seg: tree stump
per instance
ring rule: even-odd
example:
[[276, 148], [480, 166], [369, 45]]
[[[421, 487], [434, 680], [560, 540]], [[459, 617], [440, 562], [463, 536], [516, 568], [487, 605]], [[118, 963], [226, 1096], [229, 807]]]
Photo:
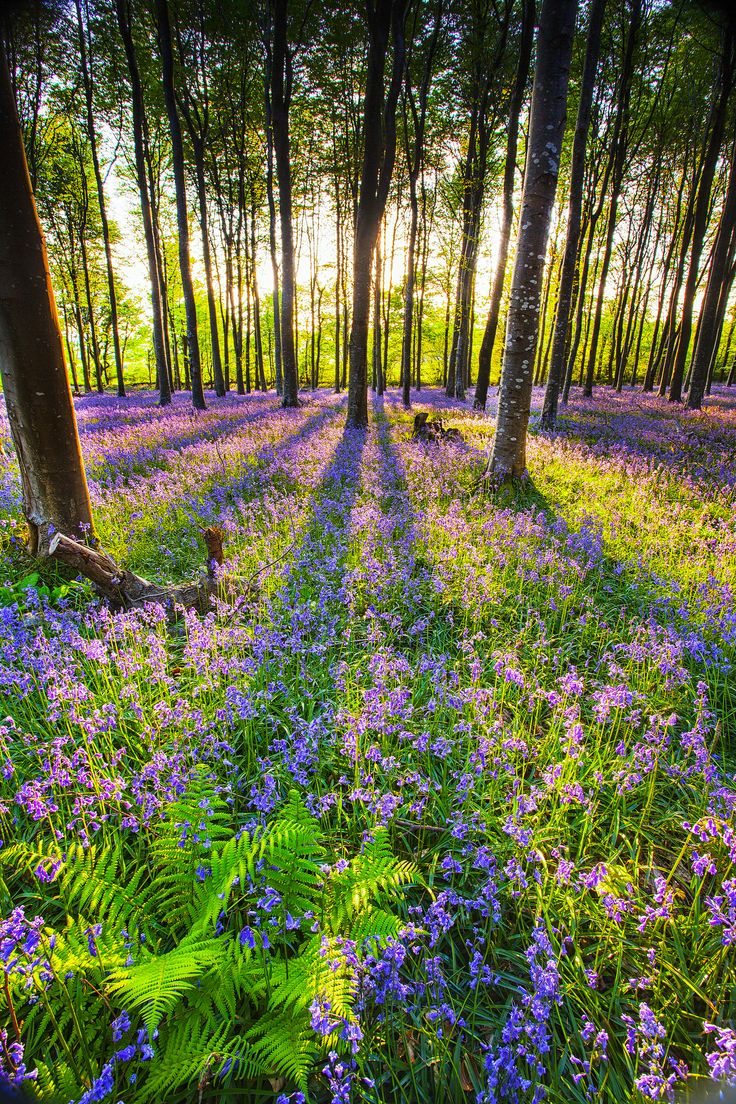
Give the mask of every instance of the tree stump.
[[460, 443], [463, 439], [459, 429], [447, 426], [444, 419], [439, 417], [430, 419], [428, 412], [418, 412], [415, 416], [412, 437], [418, 439], [435, 443], [451, 441]]

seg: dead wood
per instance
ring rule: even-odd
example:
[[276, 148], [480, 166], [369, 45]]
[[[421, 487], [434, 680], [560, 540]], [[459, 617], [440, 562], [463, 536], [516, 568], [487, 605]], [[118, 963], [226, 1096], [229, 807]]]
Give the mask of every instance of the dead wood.
[[223, 564], [223, 535], [220, 529], [212, 527], [203, 531], [208, 551], [207, 573], [189, 582], [168, 586], [154, 583], [122, 567], [102, 549], [85, 545], [61, 533], [56, 533], [50, 543], [49, 554], [92, 581], [97, 590], [115, 606], [122, 608], [138, 607], [150, 602], [156, 602], [171, 608], [193, 609], [200, 613], [207, 613], [213, 608], [215, 597], [232, 598], [238, 590], [230, 580], [217, 578], [215, 565]]
[[448, 426], [443, 418], [430, 418], [427, 412], [418, 412], [414, 418], [413, 437], [419, 439], [436, 443], [450, 441], [459, 442], [463, 440], [462, 435], [458, 429]]

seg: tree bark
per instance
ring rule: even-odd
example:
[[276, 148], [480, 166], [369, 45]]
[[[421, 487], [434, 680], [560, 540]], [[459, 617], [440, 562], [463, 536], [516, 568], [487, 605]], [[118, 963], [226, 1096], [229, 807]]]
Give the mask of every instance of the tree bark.
[[292, 88], [292, 64], [287, 42], [287, 12], [288, 0], [272, 0], [272, 40], [270, 66], [271, 121], [279, 195], [279, 215], [281, 238], [281, 359], [283, 378], [283, 407], [299, 406], [294, 324], [295, 276], [295, 260], [292, 213], [292, 187], [290, 149], [289, 116]]
[[116, 15], [125, 51], [131, 88], [131, 98], [136, 174], [147, 253], [153, 322], [153, 343], [159, 389], [159, 403], [166, 406], [171, 400], [164, 339], [163, 306], [154, 235], [150, 197], [146, 175], [144, 144], [144, 106], [142, 90], [131, 26], [130, 12], [128, 0], [115, 0]]
[[158, 40], [162, 64], [162, 82], [172, 148], [172, 161], [176, 201], [179, 259], [185, 311], [193, 407], [201, 411], [206, 408], [203, 390], [198, 336], [196, 307], [191, 270], [183, 141], [175, 94], [173, 54], [168, 0], [156, 0], [156, 8]]
[[589, 16], [584, 66], [573, 145], [568, 206], [567, 233], [558, 293], [550, 367], [546, 386], [541, 423], [543, 428], [554, 431], [556, 424], [560, 384], [563, 378], [574, 278], [578, 254], [582, 213], [586, 147], [600, 50], [601, 34], [606, 0], [592, 0]]
[[670, 402], [680, 402], [682, 398], [682, 386], [685, 366], [691, 338], [693, 310], [698, 278], [698, 273], [709, 215], [712, 186], [725, 128], [729, 97], [733, 86], [734, 46], [734, 34], [730, 28], [724, 31], [724, 42], [710, 135], [704, 156], [694, 213], [692, 243], [690, 261], [680, 312], [681, 322], [680, 333], [675, 355], [668, 397]]
[[612, 253], [613, 241], [617, 220], [618, 203], [623, 182], [628, 141], [628, 129], [631, 87], [634, 65], [634, 52], [642, 13], [642, 0], [631, 0], [630, 18], [624, 54], [613, 141], [613, 167], [611, 177], [611, 195], [603, 258], [589, 348], [587, 352], [587, 367], [583, 395], [592, 398], [599, 338], [606, 284]]
[[43, 236], [35, 206], [5, 52], [0, 41], [0, 147], [3, 152], [3, 183], [0, 189], [0, 371], [10, 427], [20, 469], [24, 511], [29, 529], [29, 547], [32, 554], [47, 555], [54, 531], [70, 532], [81, 539], [94, 540], [93, 521], [69, 381], [64, 362], [62, 339]]
[[[418, 94], [418, 98], [414, 96], [407, 73], [403, 115], [406, 153], [407, 153], [411, 216], [407, 258], [401, 362], [402, 386], [402, 400], [405, 408], [411, 407], [412, 351], [412, 335], [414, 319], [414, 300], [416, 273], [415, 257], [419, 216], [419, 205], [417, 191], [417, 183], [422, 170], [424, 155], [424, 139], [428, 98], [434, 58], [440, 33], [442, 14], [442, 0], [438, 0], [435, 11], [433, 28], [426, 52]], [[413, 147], [410, 143], [407, 107], [410, 111], [413, 128]]]
[[498, 256], [493, 279], [488, 317], [479, 353], [478, 372], [474, 401], [474, 409], [485, 410], [490, 377], [492, 355], [498, 327], [513, 219], [513, 196], [518, 144], [519, 120], [528, 79], [532, 52], [535, 12], [535, 0], [522, 0], [522, 25], [518, 60], [510, 102], [507, 136], [507, 147], [503, 183], [503, 216], [498, 249]]
[[728, 186], [720, 221], [712, 260], [710, 274], [700, 314], [699, 329], [692, 366], [690, 387], [686, 406], [690, 409], [700, 409], [720, 331], [719, 318], [721, 304], [730, 287], [729, 274], [729, 259], [736, 226], [736, 141], [732, 149]]
[[82, 15], [81, 0], [75, 0], [80, 51], [80, 63], [85, 93], [86, 117], [86, 126], [91, 152], [97, 192], [106, 262], [106, 269], [118, 397], [126, 397], [119, 333], [117, 303], [112, 257], [112, 251], [103, 182], [99, 161], [93, 111], [93, 83], [90, 69], [92, 57], [88, 57], [84, 25]]
[[[372, 260], [378, 230], [385, 208], [395, 158], [396, 138], [396, 109], [404, 68], [404, 0], [369, 0], [367, 11], [368, 31], [368, 51], [363, 133], [364, 143], [359, 197], [357, 206], [353, 265], [353, 301], [349, 349], [350, 361], [347, 424], [354, 427], [367, 426], [367, 354]], [[390, 36], [393, 44], [392, 76], [388, 92], [384, 91], [384, 71]]]
[[528, 147], [518, 237], [509, 308], [497, 423], [488, 469], [495, 481], [522, 477], [526, 469], [526, 439], [530, 408], [534, 359], [537, 337], [541, 289], [551, 214], [556, 191], [566, 114], [568, 84], [577, 5], [577, 0], [543, 0], [537, 40], [537, 56], [530, 115]]

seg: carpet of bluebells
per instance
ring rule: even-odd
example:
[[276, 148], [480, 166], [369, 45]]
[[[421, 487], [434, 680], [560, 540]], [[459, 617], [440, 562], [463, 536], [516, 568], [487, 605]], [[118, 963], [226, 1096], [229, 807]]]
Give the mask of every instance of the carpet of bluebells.
[[[76, 406], [99, 536], [112, 555], [147, 578], [175, 582], [195, 575], [204, 561], [203, 526], [225, 529], [226, 573], [245, 583], [207, 617], [188, 613], [172, 623], [160, 606], [115, 613], [84, 584], [23, 562], [17, 469], [5, 426], [0, 463], [0, 514], [4, 555], [0, 590], [0, 1072], [45, 1099], [134, 1101], [159, 1056], [159, 1040], [106, 982], [106, 919], [92, 925], [65, 897], [64, 869], [72, 854], [121, 842], [126, 878], [135, 883], [145, 840], [192, 795], [201, 819], [177, 824], [205, 856], [191, 877], [205, 882], [213, 802], [221, 835], [268, 824], [295, 792], [324, 831], [326, 879], [384, 828], [395, 856], [413, 871], [390, 897], [397, 933], [363, 948], [347, 938], [331, 951], [354, 985], [350, 1016], [341, 1019], [318, 994], [310, 1009], [316, 1055], [306, 1092], [277, 1075], [229, 1090], [243, 1101], [401, 1101], [554, 1102], [671, 1100], [709, 1078], [736, 1084], [736, 797], [734, 747], [736, 736], [736, 396], [722, 388], [697, 415], [633, 392], [572, 401], [551, 439], [531, 428], [528, 483], [512, 491], [477, 490], [494, 420], [430, 390], [412, 398], [462, 430], [463, 442], [438, 445], [411, 440], [411, 419], [394, 392], [373, 400], [368, 431], [345, 431], [345, 396], [313, 392], [296, 412], [283, 410], [274, 394], [216, 400], [196, 416], [183, 395], [162, 411], [152, 395], [85, 397]], [[283, 929], [320, 931], [320, 916], [283, 914], [273, 893], [257, 900], [236, 938], [267, 955]], [[80, 954], [90, 958], [83, 1017], [70, 994], [74, 970], [55, 947], [76, 925]], [[170, 1100], [226, 1100], [207, 1072]], [[51, 1087], [63, 1066], [69, 1091]], [[32, 1013], [45, 1007], [43, 1035]]]

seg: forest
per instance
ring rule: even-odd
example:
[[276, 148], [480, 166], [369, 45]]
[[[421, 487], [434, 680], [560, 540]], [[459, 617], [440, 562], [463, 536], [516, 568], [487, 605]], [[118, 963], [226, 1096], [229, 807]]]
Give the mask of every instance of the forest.
[[0, 6], [0, 1092], [1, 1104], [559, 1104], [727, 1101], [736, 1079], [736, 19], [716, 0], [8, 0]]

